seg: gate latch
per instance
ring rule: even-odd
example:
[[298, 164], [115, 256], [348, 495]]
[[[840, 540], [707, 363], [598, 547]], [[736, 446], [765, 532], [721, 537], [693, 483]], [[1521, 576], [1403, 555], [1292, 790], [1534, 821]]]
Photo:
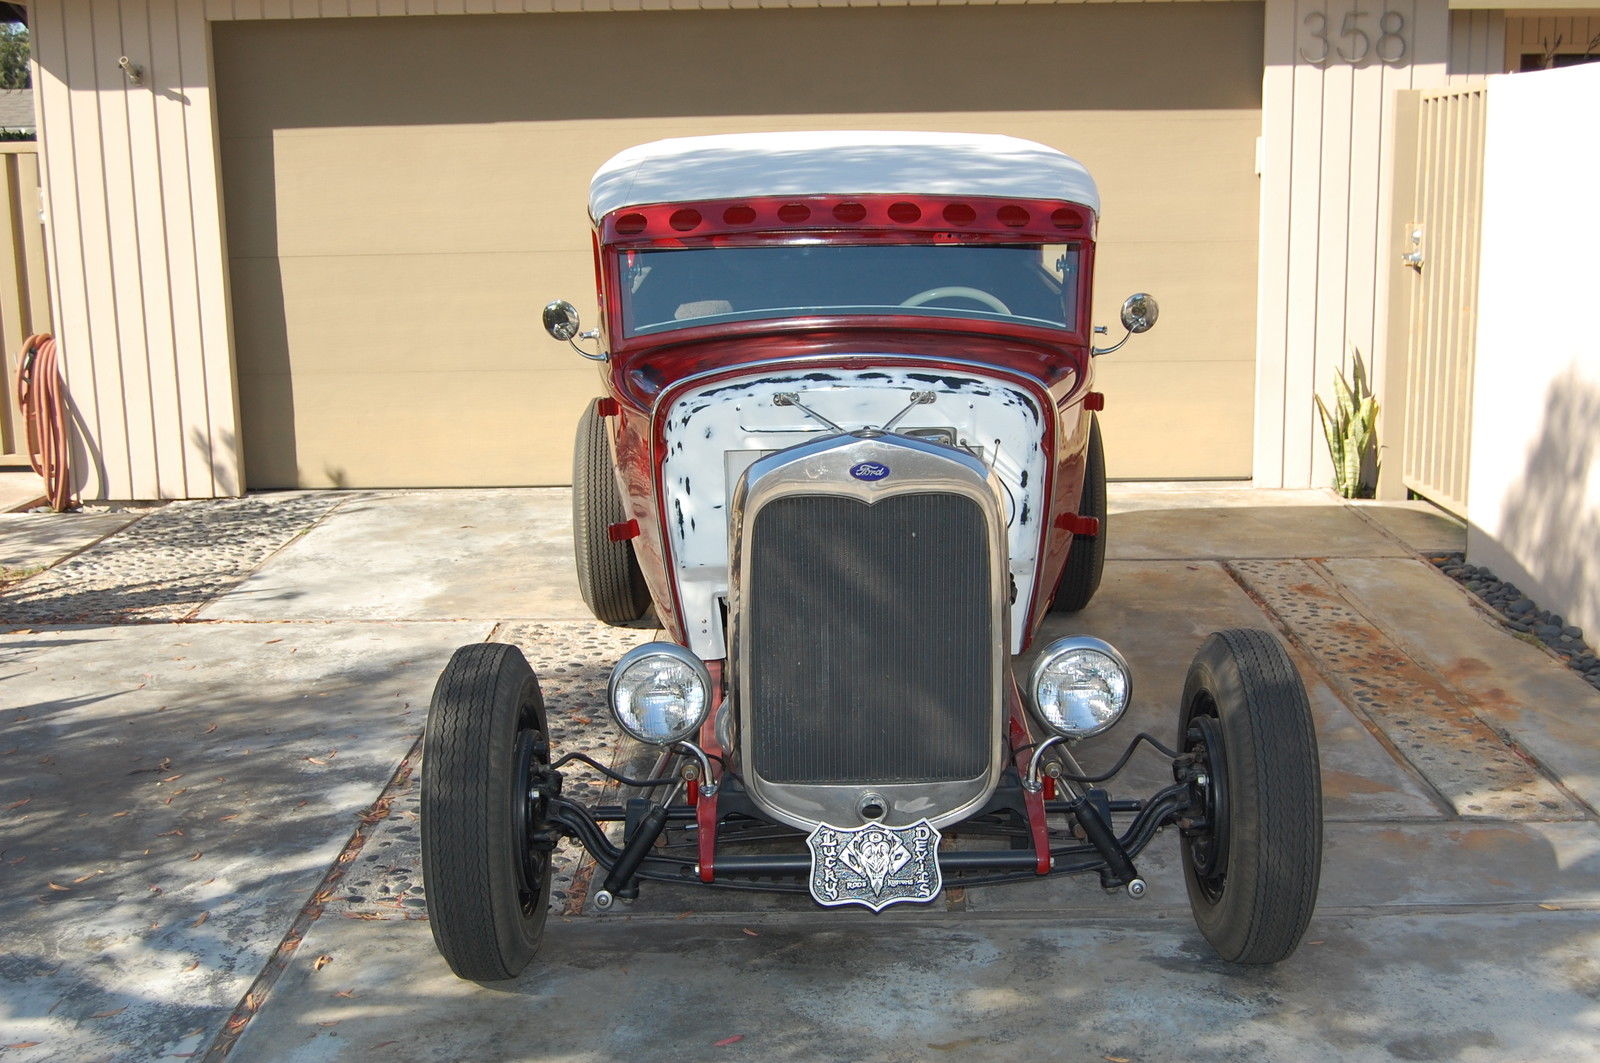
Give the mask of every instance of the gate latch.
[[1408, 226], [1408, 239], [1410, 250], [1402, 253], [1401, 260], [1404, 265], [1420, 272], [1424, 262], [1423, 240], [1424, 234], [1424, 227], [1419, 223], [1413, 223]]

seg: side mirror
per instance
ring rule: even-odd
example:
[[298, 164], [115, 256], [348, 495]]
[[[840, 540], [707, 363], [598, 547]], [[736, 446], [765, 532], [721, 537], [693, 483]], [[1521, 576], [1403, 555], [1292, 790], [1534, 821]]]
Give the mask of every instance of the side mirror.
[[[558, 341], [571, 341], [579, 332], [580, 321], [578, 311], [571, 303], [564, 300], [556, 300], [545, 306], [542, 312], [542, 323], [548, 334]], [[1126, 318], [1126, 307], [1123, 314]]]
[[[1127, 332], [1124, 337], [1115, 344], [1106, 348], [1091, 348], [1091, 354], [1095, 356], [1112, 353], [1125, 344], [1132, 335], [1143, 333], [1152, 328], [1158, 319], [1159, 311], [1156, 300], [1147, 293], [1135, 293], [1127, 298], [1121, 306], [1120, 319]], [[1097, 334], [1104, 334], [1106, 330], [1104, 326], [1096, 326], [1094, 330]]]
[[1135, 293], [1127, 298], [1122, 305], [1120, 315], [1121, 322], [1130, 333], [1141, 334], [1152, 328], [1158, 319], [1159, 311], [1157, 301], [1147, 293]]

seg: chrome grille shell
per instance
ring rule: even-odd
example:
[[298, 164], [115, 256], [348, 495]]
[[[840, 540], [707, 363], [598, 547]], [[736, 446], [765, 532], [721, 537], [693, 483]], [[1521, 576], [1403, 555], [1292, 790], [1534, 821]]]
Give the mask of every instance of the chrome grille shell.
[[[968, 816], [990, 797], [1003, 769], [1002, 736], [1010, 593], [1002, 489], [979, 459], [950, 447], [898, 435], [865, 431], [808, 442], [761, 459], [750, 467], [736, 488], [730, 523], [730, 682], [739, 730], [740, 769], [755, 802], [776, 819], [807, 830], [820, 823], [844, 827], [866, 822], [859, 809], [869, 794], [887, 804], [886, 824], [901, 827], [925, 818], [940, 826]], [[792, 660], [776, 685], [763, 670], [773, 652], [774, 631], [803, 642], [816, 673], [802, 676]], [[870, 676], [828, 670], [863, 666], [854, 639], [879, 639], [885, 623], [894, 627], [881, 637], [894, 661]], [[808, 534], [796, 521], [809, 515], [832, 520], [827, 534]], [[851, 474], [864, 463], [889, 469], [883, 479], [863, 480]], [[762, 609], [793, 609], [798, 616], [775, 625]], [[761, 556], [774, 548], [795, 549], [803, 556]], [[917, 573], [916, 563], [947, 569]], [[843, 589], [842, 572], [861, 593]], [[932, 519], [923, 537], [914, 522]], [[908, 601], [889, 599], [899, 589]], [[828, 630], [836, 618], [844, 630]]]

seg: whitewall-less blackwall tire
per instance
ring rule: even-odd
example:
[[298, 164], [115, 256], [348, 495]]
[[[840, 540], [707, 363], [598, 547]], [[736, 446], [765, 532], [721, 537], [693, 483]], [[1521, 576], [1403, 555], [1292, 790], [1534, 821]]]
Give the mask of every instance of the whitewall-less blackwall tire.
[[1202, 934], [1224, 960], [1244, 964], [1270, 964], [1289, 956], [1299, 944], [1311, 917], [1318, 892], [1322, 850], [1321, 780], [1314, 726], [1303, 682], [1278, 638], [1255, 628], [1214, 632], [1200, 648], [1188, 672], [1180, 712], [1179, 747], [1198, 756], [1207, 769], [1209, 828], [1182, 837], [1182, 857], [1191, 908]]
[[551, 882], [549, 853], [530, 849], [526, 834], [540, 810], [529, 798], [529, 777], [549, 762], [548, 734], [539, 683], [520, 650], [507, 644], [485, 643], [457, 649], [436, 685], [425, 731], [421, 787], [421, 828], [423, 881], [430, 926], [438, 949], [459, 977], [488, 982], [515, 977], [531, 962], [543, 936]]
[[596, 619], [618, 626], [641, 618], [652, 602], [630, 540], [612, 541], [608, 528], [628, 519], [617, 489], [604, 418], [598, 414], [599, 399], [594, 399], [580, 419], [575, 441], [572, 483], [572, 507], [575, 556], [580, 593]]

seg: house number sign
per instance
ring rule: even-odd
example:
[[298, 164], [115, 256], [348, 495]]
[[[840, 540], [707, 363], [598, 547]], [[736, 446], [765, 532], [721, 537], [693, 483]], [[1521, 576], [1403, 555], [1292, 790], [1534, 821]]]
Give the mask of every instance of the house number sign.
[[1373, 11], [1351, 8], [1340, 16], [1321, 11], [1310, 11], [1301, 21], [1299, 55], [1301, 61], [1318, 66], [1337, 62], [1355, 66], [1371, 61], [1393, 64], [1401, 62], [1408, 52], [1406, 19], [1400, 11]]

